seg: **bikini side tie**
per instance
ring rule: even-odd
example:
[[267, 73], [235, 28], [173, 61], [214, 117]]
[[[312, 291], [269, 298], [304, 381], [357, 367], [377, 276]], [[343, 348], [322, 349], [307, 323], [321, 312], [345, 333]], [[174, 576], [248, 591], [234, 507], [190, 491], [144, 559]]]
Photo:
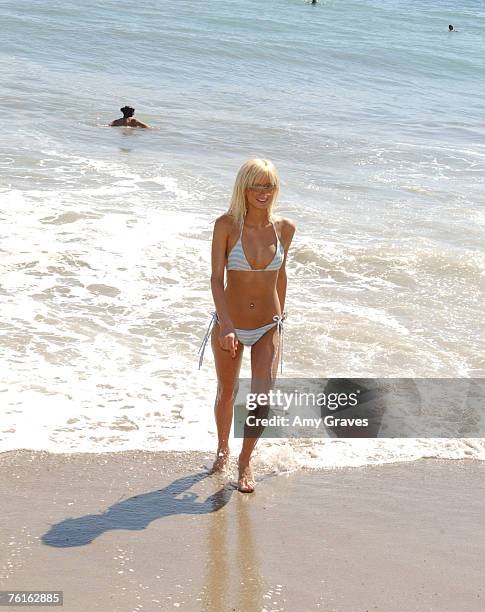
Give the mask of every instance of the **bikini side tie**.
[[199, 360], [199, 371], [202, 365], [203, 358], [206, 346], [210, 337], [212, 330], [217, 319], [217, 315], [216, 311], [214, 311], [206, 333], [199, 348], [198, 353], [200, 355]]
[[281, 347], [280, 359], [280, 373], [283, 374], [283, 333], [284, 329], [283, 322], [286, 318], [286, 312], [283, 312], [282, 316], [276, 315], [273, 316], [273, 321], [275, 321], [278, 332], [278, 352]]

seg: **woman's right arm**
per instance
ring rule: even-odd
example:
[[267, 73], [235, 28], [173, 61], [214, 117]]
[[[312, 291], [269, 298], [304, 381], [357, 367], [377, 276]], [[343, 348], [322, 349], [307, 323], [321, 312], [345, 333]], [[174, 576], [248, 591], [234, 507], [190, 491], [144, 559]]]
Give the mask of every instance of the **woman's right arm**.
[[235, 357], [238, 342], [235, 333], [233, 324], [228, 312], [224, 291], [224, 273], [226, 260], [227, 242], [231, 225], [231, 222], [225, 214], [216, 220], [214, 227], [212, 243], [212, 257], [211, 288], [220, 328], [220, 336], [219, 341], [222, 348], [231, 352], [232, 357]]

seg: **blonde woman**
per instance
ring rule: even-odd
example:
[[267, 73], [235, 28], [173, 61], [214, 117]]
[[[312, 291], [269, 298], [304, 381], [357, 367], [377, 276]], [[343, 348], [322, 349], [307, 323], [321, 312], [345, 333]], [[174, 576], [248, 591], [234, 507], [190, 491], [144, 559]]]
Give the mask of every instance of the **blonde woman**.
[[[213, 471], [223, 471], [229, 459], [229, 437], [233, 415], [233, 408], [244, 347], [251, 348], [252, 391], [261, 392], [270, 389], [276, 375], [281, 346], [281, 338], [287, 281], [285, 266], [287, 255], [295, 230], [294, 224], [288, 219], [274, 219], [273, 210], [279, 191], [280, 183], [276, 167], [268, 160], [254, 159], [246, 162], [238, 171], [228, 212], [216, 220], [213, 234], [211, 287], [216, 311], [203, 344], [201, 358], [210, 333], [218, 382], [215, 404], [215, 416], [218, 434], [218, 447]], [[250, 465], [250, 458], [257, 441], [255, 435], [245, 437], [239, 459], [238, 489], [242, 492], [253, 492], [255, 484]], [[226, 269], [226, 285], [223, 283]]]

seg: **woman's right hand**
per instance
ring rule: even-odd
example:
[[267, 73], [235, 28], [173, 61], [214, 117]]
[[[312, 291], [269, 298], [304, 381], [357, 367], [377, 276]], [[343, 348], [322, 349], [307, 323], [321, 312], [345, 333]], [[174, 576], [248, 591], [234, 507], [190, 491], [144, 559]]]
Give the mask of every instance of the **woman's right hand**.
[[233, 328], [224, 328], [226, 329], [221, 329], [219, 337], [219, 343], [222, 349], [225, 350], [230, 351], [232, 358], [235, 358], [238, 345], [239, 342]]

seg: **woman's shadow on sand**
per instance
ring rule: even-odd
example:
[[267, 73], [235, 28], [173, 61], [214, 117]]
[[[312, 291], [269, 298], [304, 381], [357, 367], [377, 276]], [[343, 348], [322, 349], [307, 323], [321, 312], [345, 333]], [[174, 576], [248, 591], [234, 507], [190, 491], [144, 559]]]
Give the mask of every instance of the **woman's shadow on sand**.
[[[214, 512], [224, 507], [229, 501], [234, 488], [230, 486], [226, 486], [208, 496], [205, 501], [197, 501], [198, 495], [192, 492], [184, 493], [190, 487], [208, 476], [206, 471], [177, 479], [166, 487], [160, 490], [134, 496], [113, 505], [105, 512], [101, 514], [88, 515], [77, 518], [70, 518], [54, 525], [50, 529], [41, 539], [44, 544], [55, 547], [74, 547], [89, 544], [97, 537], [107, 531], [120, 529], [131, 530], [143, 530], [154, 520], [164, 517], [179, 514], [204, 514]], [[183, 492], [183, 497], [179, 497]]]

